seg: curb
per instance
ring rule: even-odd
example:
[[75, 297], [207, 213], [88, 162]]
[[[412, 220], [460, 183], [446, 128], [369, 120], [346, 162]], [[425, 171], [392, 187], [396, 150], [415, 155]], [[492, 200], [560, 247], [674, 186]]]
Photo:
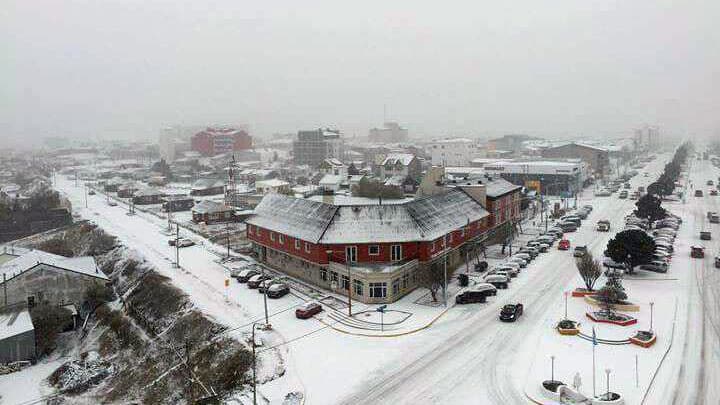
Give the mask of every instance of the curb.
[[426, 329], [433, 325], [433, 324], [455, 306], [453, 305], [445, 309], [428, 323], [425, 325], [409, 331], [399, 333], [378, 335], [378, 334], [357, 333], [337, 328], [332, 324], [327, 323], [319, 318], [318, 321], [330, 328], [338, 332], [343, 333], [348, 335], [366, 337], [389, 338], [404, 336], [416, 333]]

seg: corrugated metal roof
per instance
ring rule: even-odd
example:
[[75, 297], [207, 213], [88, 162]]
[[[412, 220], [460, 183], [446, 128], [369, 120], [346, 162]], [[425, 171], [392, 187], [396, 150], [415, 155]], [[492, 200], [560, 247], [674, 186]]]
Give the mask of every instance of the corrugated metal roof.
[[459, 189], [453, 189], [448, 192], [418, 199], [407, 204], [408, 211], [417, 223], [420, 234], [420, 240], [433, 240], [444, 235], [453, 230], [460, 229], [469, 222], [473, 222], [490, 215], [480, 204], [463, 191]]
[[4, 263], [0, 267], [0, 281], [2, 278], [2, 274], [6, 274], [7, 279], [17, 276], [34, 267], [39, 264], [43, 264], [107, 280], [107, 276], [98, 269], [95, 259], [91, 256], [73, 257], [69, 258], [38, 250], [30, 250], [15, 247], [13, 255], [17, 255], [17, 257]]
[[267, 194], [255, 208], [253, 216], [246, 220], [247, 224], [255, 225], [259, 227], [272, 230], [302, 240], [317, 243], [333, 218], [337, 207], [333, 205], [305, 199], [300, 199], [280, 194]]

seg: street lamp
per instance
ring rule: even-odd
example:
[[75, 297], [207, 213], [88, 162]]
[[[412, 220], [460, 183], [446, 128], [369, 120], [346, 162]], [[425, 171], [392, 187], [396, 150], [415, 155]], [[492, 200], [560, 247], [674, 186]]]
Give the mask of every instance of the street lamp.
[[567, 320], [568, 318], [567, 311], [568, 313], [568, 292], [566, 291], [564, 292], [565, 304], [565, 318], [563, 319]]
[[650, 330], [652, 333], [653, 329], [653, 312], [654, 302], [650, 302]]
[[611, 374], [611, 369], [607, 368], [606, 370], [605, 368], [606, 378], [606, 400], [610, 400], [609, 380], [610, 372]]
[[555, 381], [554, 378], [554, 364], [555, 356], [553, 355], [551, 355], [551, 381]]
[[[351, 283], [351, 279], [350, 264], [347, 256], [345, 259], [347, 274], [347, 283], [348, 305], [348, 317], [352, 317], [351, 289], [352, 289]], [[328, 259], [328, 268], [329, 266], [334, 253], [334, 251], [329, 248], [326, 252]]]

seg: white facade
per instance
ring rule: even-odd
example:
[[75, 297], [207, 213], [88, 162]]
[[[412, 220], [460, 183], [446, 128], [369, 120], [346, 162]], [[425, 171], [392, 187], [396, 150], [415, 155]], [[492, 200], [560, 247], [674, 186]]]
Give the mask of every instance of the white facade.
[[476, 144], [473, 140], [465, 138], [456, 138], [452, 139], [434, 140], [429, 147], [432, 165], [439, 166], [467, 166], [475, 156], [477, 152]]
[[159, 147], [159, 152], [161, 159], [163, 159], [167, 162], [172, 162], [176, 158], [176, 154], [175, 143], [179, 135], [179, 131], [178, 128], [172, 127], [163, 128], [160, 132], [158, 145]]

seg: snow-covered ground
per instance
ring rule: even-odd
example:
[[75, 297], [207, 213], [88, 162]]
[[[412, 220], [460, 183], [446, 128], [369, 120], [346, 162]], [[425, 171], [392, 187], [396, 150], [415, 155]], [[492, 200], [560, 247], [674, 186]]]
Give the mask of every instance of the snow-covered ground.
[[[293, 309], [306, 298], [302, 295], [290, 295], [278, 300], [267, 300], [274, 332], [260, 332], [266, 349], [279, 346], [260, 355], [269, 361], [283, 360], [286, 374], [262, 385], [259, 392], [273, 403], [280, 403], [288, 392], [302, 392], [307, 404], [366, 403], [489, 403], [504, 404], [527, 403], [535, 379], [549, 379], [549, 355], [556, 355], [556, 377], [569, 382], [576, 371], [582, 374], [584, 393], [592, 389], [590, 369], [582, 364], [591, 352], [590, 344], [577, 338], [560, 337], [551, 328], [563, 315], [563, 293], [580, 285], [571, 252], [553, 250], [540, 256], [512, 282], [510, 288], [489, 299], [487, 304], [455, 306], [443, 314], [444, 308], [415, 304], [422, 292], [417, 292], [388, 307], [412, 313], [407, 325], [419, 325], [441, 314], [431, 327], [410, 334], [391, 337], [373, 337], [350, 335], [325, 314], [322, 319], [296, 320]], [[639, 403], [669, 342], [676, 298], [678, 303], [675, 337], [668, 355], [651, 385], [646, 403], [695, 403], [696, 392], [710, 404], [717, 396], [718, 367], [717, 348], [718, 302], [710, 252], [718, 249], [716, 238], [704, 261], [687, 259], [687, 247], [695, 242], [706, 210], [719, 211], [717, 197], [689, 198], [687, 202], [668, 206], [686, 219], [676, 243], [676, 255], [669, 273], [657, 280], [625, 280], [630, 297], [640, 303], [639, 324], [626, 330], [645, 329], [649, 325], [647, 302], [656, 302], [654, 325], [659, 334], [658, 344], [649, 350], [633, 346], [598, 346], [598, 389], [604, 387], [604, 367], [612, 368], [611, 388], [628, 396], [628, 403]], [[221, 248], [185, 231], [185, 235], [200, 243], [196, 246], [180, 250], [181, 269], [173, 268], [174, 250], [167, 245], [167, 236], [162, 233], [167, 222], [145, 213], [127, 217], [124, 207], [108, 207], [103, 196], [91, 196], [85, 210], [83, 189], [58, 176], [58, 188], [69, 196], [75, 210], [134, 248], [191, 297], [199, 309], [231, 328], [238, 337], [249, 332], [252, 322], [264, 319], [262, 295], [232, 280], [229, 288], [225, 288], [226, 270], [218, 261]], [[572, 245], [586, 245], [599, 259], [609, 239], [623, 224], [623, 217], [634, 208], [634, 201], [608, 197], [595, 198], [588, 189], [579, 198], [578, 205], [590, 203], [596, 208], [578, 231], [568, 235]], [[517, 323], [505, 324], [496, 319], [501, 305], [522, 301], [526, 313]], [[707, 162], [697, 162], [690, 172], [697, 185], [718, 176]], [[570, 299], [570, 316], [583, 322], [583, 329], [591, 324], [581, 317], [587, 307], [578, 298]], [[593, 225], [599, 218], [612, 221], [611, 233], [595, 232]], [[641, 171], [659, 173], [669, 155], [663, 155]], [[617, 328], [597, 327], [599, 337], [619, 334]], [[655, 178], [638, 176], [631, 181], [632, 186], [646, 185]], [[639, 387], [635, 389], [634, 354], [639, 356]], [[356, 310], [371, 309], [375, 306], [358, 306]]]

